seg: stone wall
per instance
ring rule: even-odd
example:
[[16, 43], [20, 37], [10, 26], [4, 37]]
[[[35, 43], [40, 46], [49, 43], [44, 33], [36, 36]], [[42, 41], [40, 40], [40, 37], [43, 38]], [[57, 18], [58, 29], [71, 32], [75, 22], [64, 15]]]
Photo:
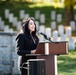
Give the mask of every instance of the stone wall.
[[20, 74], [19, 73], [17, 65], [17, 61], [18, 55], [16, 53], [16, 47], [15, 49], [16, 42], [15, 41], [16, 33], [8, 33], [0, 32], [0, 75], [12, 74], [12, 75], [16, 74]]

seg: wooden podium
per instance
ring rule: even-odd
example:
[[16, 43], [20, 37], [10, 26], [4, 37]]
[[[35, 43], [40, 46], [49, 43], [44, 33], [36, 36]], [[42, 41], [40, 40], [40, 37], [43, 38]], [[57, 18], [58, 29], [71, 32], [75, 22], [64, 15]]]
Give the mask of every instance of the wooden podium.
[[37, 56], [37, 59], [45, 59], [46, 61], [46, 75], [57, 75], [57, 55], [67, 54], [68, 52], [68, 43], [66, 42], [42, 42], [44, 43], [39, 43], [39, 44], [36, 51], [35, 55]]

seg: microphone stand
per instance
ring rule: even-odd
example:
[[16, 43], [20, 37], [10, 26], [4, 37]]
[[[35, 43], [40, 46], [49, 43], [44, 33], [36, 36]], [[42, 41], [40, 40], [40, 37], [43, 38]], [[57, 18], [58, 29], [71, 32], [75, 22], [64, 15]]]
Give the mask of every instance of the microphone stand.
[[46, 36], [44, 36], [45, 39], [50, 41], [51, 42], [52, 42], [51, 38]]

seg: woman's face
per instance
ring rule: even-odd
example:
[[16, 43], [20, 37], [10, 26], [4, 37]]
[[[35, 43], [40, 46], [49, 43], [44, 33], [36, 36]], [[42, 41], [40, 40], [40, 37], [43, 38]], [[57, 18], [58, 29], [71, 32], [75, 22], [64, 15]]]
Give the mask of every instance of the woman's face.
[[35, 31], [35, 25], [33, 20], [30, 20], [29, 23], [28, 27], [30, 31], [31, 32]]

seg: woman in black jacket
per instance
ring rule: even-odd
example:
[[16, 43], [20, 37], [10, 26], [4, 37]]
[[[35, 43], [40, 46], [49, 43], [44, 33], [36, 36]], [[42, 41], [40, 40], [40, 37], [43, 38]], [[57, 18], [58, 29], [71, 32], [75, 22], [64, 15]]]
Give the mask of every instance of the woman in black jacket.
[[28, 19], [24, 19], [22, 22], [22, 26], [21, 30], [16, 37], [16, 43], [17, 53], [20, 57], [20, 61], [17, 63], [20, 63], [20, 67], [21, 75], [27, 75], [27, 70], [24, 68], [22, 67], [27, 67], [26, 64], [27, 60], [30, 59], [34, 59], [37, 57], [35, 56], [26, 56], [26, 54], [35, 54], [35, 53], [39, 40], [36, 34], [36, 26], [35, 21], [31, 18], [26, 18]]

